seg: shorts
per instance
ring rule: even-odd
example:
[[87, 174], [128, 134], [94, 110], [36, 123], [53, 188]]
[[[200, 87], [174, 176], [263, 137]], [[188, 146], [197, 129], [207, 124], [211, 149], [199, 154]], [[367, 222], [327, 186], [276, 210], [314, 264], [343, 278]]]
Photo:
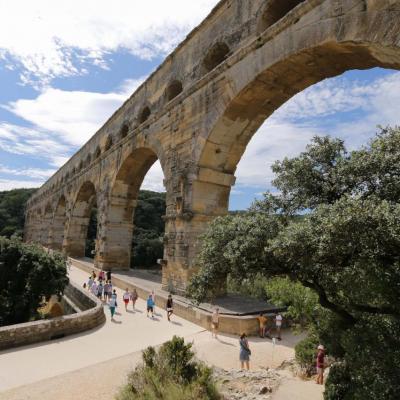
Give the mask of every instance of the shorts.
[[125, 304], [128, 304], [129, 303], [129, 299], [125, 299], [123, 300]]
[[153, 307], [149, 306], [147, 308], [147, 312], [153, 312]]
[[172, 312], [173, 310], [173, 308], [170, 308], [170, 307], [166, 309], [167, 311]]
[[212, 326], [214, 329], [218, 329], [219, 325], [219, 323], [215, 322], [214, 323], [213, 321]]

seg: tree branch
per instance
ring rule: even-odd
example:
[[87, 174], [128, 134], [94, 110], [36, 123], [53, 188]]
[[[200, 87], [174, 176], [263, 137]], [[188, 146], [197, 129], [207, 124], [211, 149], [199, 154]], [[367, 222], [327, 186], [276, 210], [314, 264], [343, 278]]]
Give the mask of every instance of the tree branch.
[[344, 309], [337, 304], [333, 303], [329, 300], [325, 291], [322, 286], [315, 282], [302, 281], [303, 285], [312, 289], [316, 291], [318, 295], [320, 304], [324, 307], [330, 310], [339, 316], [345, 321], [346, 321], [348, 325], [354, 325], [356, 322], [356, 318]]
[[396, 316], [400, 316], [400, 313], [392, 308], [387, 306], [385, 307], [377, 307], [366, 305], [362, 305], [350, 303], [353, 308], [358, 311], [373, 314], [383, 314]]

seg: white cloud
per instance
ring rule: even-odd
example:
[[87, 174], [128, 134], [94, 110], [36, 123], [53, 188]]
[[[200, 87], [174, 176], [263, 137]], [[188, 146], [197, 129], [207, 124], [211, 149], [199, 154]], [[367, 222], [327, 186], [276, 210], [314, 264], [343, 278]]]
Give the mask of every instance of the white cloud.
[[32, 1], [16, 0], [12, 1], [0, 0], [0, 56], [12, 69], [17, 61], [23, 67], [22, 80], [29, 83], [33, 76], [47, 83], [54, 77], [85, 74], [85, 62], [93, 63], [103, 68], [108, 68], [107, 57], [111, 52], [124, 49], [142, 58], [151, 58], [157, 55], [165, 55], [184, 38], [185, 34], [203, 19], [217, 2], [217, 0], [198, 0], [191, 2], [184, 0], [149, 0], [145, 1], [123, 0], [94, 0], [58, 2], [50, 0], [38, 0]]
[[48, 178], [56, 172], [56, 169], [52, 169], [30, 168], [24, 168], [20, 169], [12, 168], [7, 167], [0, 164], [0, 173], [17, 176], [21, 176], [28, 177], [33, 179], [37, 179], [44, 180]]
[[43, 183], [43, 181], [27, 181], [0, 179], [0, 191], [4, 191], [21, 188], [39, 188]]
[[245, 186], [256, 187], [269, 187], [273, 176], [271, 169], [271, 165], [277, 160], [283, 159], [285, 157], [292, 157], [303, 151], [313, 136], [322, 132], [307, 125], [298, 125], [287, 123], [281, 120], [270, 117], [257, 132], [251, 140], [240, 162], [236, 171], [237, 181], [236, 185], [240, 188]]
[[96, 132], [111, 115], [144, 80], [145, 78], [131, 79], [124, 81], [118, 91], [109, 93], [101, 93], [78, 91], [68, 91], [52, 88], [47, 88], [42, 91], [39, 96], [33, 99], [21, 99], [2, 107], [29, 122], [35, 126], [42, 134], [39, 136], [43, 137], [43, 131], [47, 132], [47, 136], [51, 138], [73, 146], [81, 146]]
[[0, 149], [12, 154], [19, 155], [28, 155], [48, 162], [52, 165], [58, 167], [62, 156], [65, 160], [67, 155], [72, 155], [73, 150], [72, 147], [59, 140], [50, 133], [39, 128], [28, 128], [16, 125], [0, 122]]
[[160, 162], [158, 160], [149, 170], [145, 177], [145, 178], [142, 184], [141, 189], [150, 190], [158, 192], [162, 192], [166, 190], [163, 184], [164, 176], [161, 166]]
[[[271, 181], [274, 177], [270, 167], [275, 160], [280, 160], [286, 157], [292, 157], [303, 151], [314, 135], [328, 135], [344, 139], [348, 149], [354, 149], [366, 144], [369, 139], [375, 134], [377, 125], [400, 125], [399, 111], [400, 97], [400, 73], [396, 72], [382, 78], [366, 83], [353, 82], [345, 77], [332, 78], [315, 85], [296, 95], [275, 112], [260, 128], [251, 140], [236, 170], [237, 182], [238, 189], [244, 186], [250, 186], [256, 188], [271, 189]], [[328, 116], [332, 118], [326, 123]]]

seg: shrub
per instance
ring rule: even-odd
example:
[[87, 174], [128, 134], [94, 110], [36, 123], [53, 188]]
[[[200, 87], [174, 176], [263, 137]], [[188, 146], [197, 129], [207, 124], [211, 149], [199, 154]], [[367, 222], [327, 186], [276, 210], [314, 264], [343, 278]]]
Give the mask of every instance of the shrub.
[[352, 394], [350, 394], [351, 380], [349, 370], [347, 364], [344, 362], [337, 362], [332, 365], [330, 369], [329, 375], [327, 379], [326, 385], [326, 389], [324, 393], [324, 400], [344, 400], [352, 398]]
[[16, 239], [8, 239], [0, 237], [0, 326], [25, 322], [34, 319], [39, 318], [38, 309], [43, 297], [49, 298], [52, 295], [61, 295], [68, 282], [65, 260], [60, 253], [48, 254], [44, 249], [39, 246], [29, 244], [25, 244]]
[[313, 333], [312, 333], [301, 341], [295, 345], [295, 354], [296, 360], [304, 371], [307, 376], [313, 375], [316, 371], [316, 350], [319, 343], [318, 337]]
[[194, 360], [194, 354], [192, 350], [192, 344], [185, 344], [184, 339], [174, 336], [172, 340], [163, 344], [158, 352], [152, 347], [149, 347], [142, 353], [143, 363], [137, 367], [128, 377], [128, 384], [121, 389], [117, 397], [118, 400], [217, 400], [221, 398], [216, 389], [212, 376], [212, 370], [202, 363]]

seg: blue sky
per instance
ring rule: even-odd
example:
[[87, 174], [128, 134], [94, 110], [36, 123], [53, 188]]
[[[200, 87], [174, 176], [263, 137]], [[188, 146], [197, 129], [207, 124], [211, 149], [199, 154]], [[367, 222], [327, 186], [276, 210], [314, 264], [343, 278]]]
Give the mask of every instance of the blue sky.
[[[45, 0], [7, 2], [0, 0], [0, 190], [22, 187], [38, 187], [62, 165], [108, 118], [149, 74], [161, 63], [164, 58], [211, 10], [218, 0], [199, 0], [192, 2], [181, 0], [113, 1], [95, 0], [60, 2]], [[272, 174], [269, 167], [273, 161], [295, 155], [302, 151], [313, 136], [327, 134], [343, 138], [350, 149], [359, 147], [375, 134], [377, 125], [399, 125], [400, 85], [400, 72], [375, 68], [364, 71], [351, 71], [313, 86], [294, 97], [273, 114], [253, 137], [236, 171], [237, 182], [231, 193], [230, 209], [242, 209], [248, 207], [254, 198], [271, 189]], [[143, 188], [162, 190], [162, 173], [159, 165], [155, 165], [146, 176]]]

